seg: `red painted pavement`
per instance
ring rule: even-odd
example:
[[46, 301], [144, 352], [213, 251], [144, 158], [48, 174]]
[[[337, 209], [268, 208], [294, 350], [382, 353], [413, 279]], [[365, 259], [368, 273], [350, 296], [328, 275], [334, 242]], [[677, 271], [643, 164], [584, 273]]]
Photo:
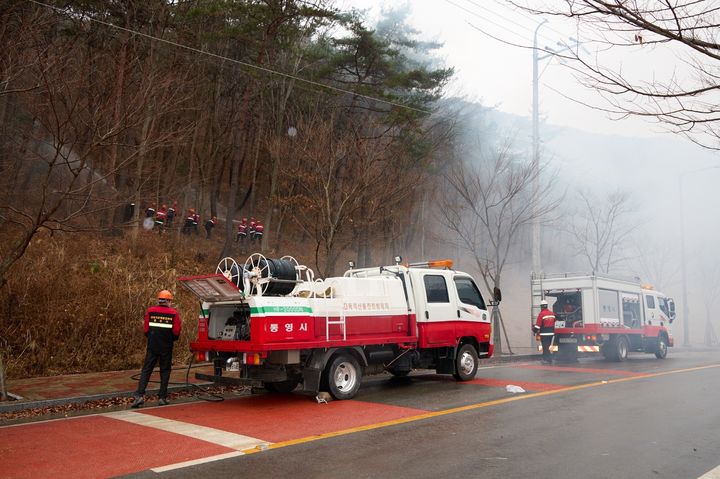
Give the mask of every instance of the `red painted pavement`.
[[504, 388], [510, 384], [519, 386], [528, 391], [547, 391], [563, 389], [567, 387], [567, 386], [555, 384], [523, 381], [509, 380], [485, 378], [481, 378], [460, 383], [463, 384], [474, 384], [487, 386]]
[[648, 375], [645, 373], [638, 373], [629, 371], [608, 369], [582, 368], [577, 367], [555, 366], [549, 366], [524, 364], [515, 366], [515, 367], [527, 369], [556, 371], [567, 372], [574, 372], [598, 374], [627, 376], [631, 377], [642, 376]]
[[0, 428], [0, 478], [92, 478], [122, 475], [157, 467], [229, 452], [233, 450], [187, 437], [100, 416], [85, 417]]
[[271, 442], [278, 442], [347, 429], [416, 415], [428, 412], [424, 410], [351, 400], [332, 401], [327, 404], [318, 404], [313, 397], [297, 395], [263, 395], [254, 397], [227, 400], [221, 403], [196, 403], [144, 411], [143, 413], [165, 418], [209, 427], [252, 437]]

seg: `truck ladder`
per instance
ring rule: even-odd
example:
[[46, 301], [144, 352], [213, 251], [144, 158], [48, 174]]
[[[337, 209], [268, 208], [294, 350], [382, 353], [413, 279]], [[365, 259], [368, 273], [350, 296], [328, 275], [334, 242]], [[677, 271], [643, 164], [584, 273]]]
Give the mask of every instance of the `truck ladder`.
[[[531, 325], [534, 324], [537, 317], [540, 311], [540, 301], [544, 298], [542, 282], [543, 277], [542, 273], [533, 273], [531, 275]], [[535, 334], [532, 334], [530, 340], [532, 349], [536, 347]]]
[[[330, 335], [329, 330], [331, 325], [339, 325], [342, 327], [343, 335], [343, 341], [346, 341], [347, 337], [346, 326], [346, 317], [343, 309], [338, 320], [334, 320], [330, 319], [329, 310], [330, 309], [326, 308], [326, 319], [325, 323], [326, 327], [326, 341], [330, 341]], [[334, 288], [330, 287], [326, 289], [325, 288], [322, 297], [330, 299], [334, 299]], [[324, 281], [321, 279], [317, 279], [315, 283], [324, 285]], [[315, 293], [315, 294], [317, 298], [317, 293]], [[317, 288], [314, 290], [317, 291]]]

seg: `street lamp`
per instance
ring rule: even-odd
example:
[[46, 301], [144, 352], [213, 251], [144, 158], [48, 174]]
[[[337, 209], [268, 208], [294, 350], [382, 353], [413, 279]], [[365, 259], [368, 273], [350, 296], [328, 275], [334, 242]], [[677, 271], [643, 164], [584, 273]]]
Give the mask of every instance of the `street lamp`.
[[683, 180], [686, 175], [713, 169], [720, 169], [720, 165], [714, 165], [698, 169], [682, 172], [679, 177], [680, 216], [681, 230], [680, 236], [681, 246], [681, 263], [682, 285], [683, 317], [683, 347], [690, 347], [689, 338], [689, 312], [687, 294], [687, 280], [686, 259], [685, 236], [685, 223], [684, 212], [683, 189]]

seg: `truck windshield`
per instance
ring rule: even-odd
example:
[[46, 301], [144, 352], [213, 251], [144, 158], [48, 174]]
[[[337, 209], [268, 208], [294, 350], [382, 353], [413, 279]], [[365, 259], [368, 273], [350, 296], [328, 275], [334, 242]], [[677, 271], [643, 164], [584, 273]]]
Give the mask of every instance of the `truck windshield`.
[[483, 310], [486, 309], [485, 303], [480, 292], [472, 279], [465, 277], [456, 277], [454, 280], [457, 290], [459, 299], [463, 303], [473, 305]]

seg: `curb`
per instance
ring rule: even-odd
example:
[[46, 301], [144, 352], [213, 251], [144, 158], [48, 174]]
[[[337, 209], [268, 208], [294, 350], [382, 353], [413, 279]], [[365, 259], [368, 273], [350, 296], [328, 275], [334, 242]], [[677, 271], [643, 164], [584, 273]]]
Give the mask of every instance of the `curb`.
[[[81, 404], [92, 401], [114, 398], [133, 397], [133, 391], [117, 391], [113, 392], [62, 398], [28, 401], [27, 400], [0, 402], [0, 413], [9, 412], [14, 412], [22, 410], [66, 405], [71, 404]], [[494, 356], [488, 359], [481, 360], [481, 365], [499, 364], [525, 361], [540, 360], [541, 354], [504, 354], [500, 356]], [[185, 390], [193, 385], [204, 386], [212, 385], [212, 383], [192, 383], [189, 387], [187, 384], [177, 385], [170, 385], [167, 391], [171, 392]], [[146, 395], [156, 394], [160, 389], [148, 390]]]
[[[90, 395], [63, 398], [28, 401], [10, 401], [0, 403], [0, 413], [9, 412], [13, 412], [30, 409], [67, 405], [70, 404], [81, 404], [92, 401], [115, 398], [132, 397], [135, 392], [119, 392], [113, 392]], [[173, 392], [188, 389], [187, 385], [168, 386], [168, 392]], [[146, 390], [146, 396], [158, 393], [159, 389]], [[207, 386], [207, 384], [196, 384], [199, 386]]]

